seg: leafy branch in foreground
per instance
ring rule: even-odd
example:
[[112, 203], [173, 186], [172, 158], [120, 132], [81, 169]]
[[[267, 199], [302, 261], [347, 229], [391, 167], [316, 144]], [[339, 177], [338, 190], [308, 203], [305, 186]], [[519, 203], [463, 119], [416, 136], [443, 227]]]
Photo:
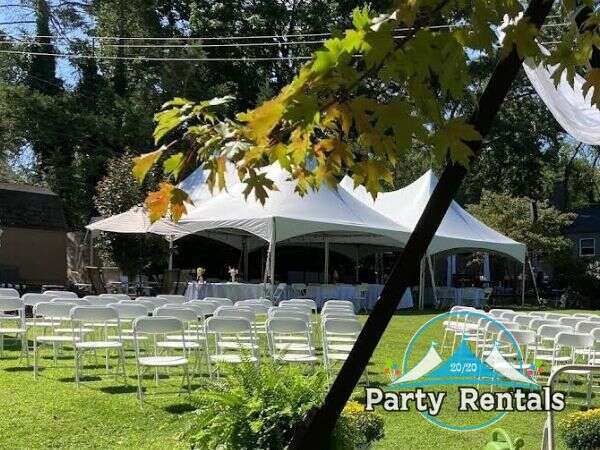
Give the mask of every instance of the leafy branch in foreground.
[[[448, 160], [468, 166], [472, 153], [468, 143], [481, 140], [481, 135], [460, 115], [455, 115], [457, 101], [472, 103], [468, 64], [477, 52], [491, 55], [498, 40], [491, 28], [502, 22], [505, 15], [516, 18], [522, 6], [515, 0], [479, 0], [473, 3], [456, 0], [411, 0], [398, 2], [391, 13], [377, 16], [367, 9], [358, 9], [353, 12], [352, 28], [327, 40], [291, 83], [275, 97], [248, 111], [237, 114], [235, 120], [225, 118], [223, 108], [232, 100], [228, 96], [198, 103], [179, 98], [167, 103], [155, 117], [157, 124], [154, 136], [159, 149], [138, 158], [134, 174], [140, 181], [155, 164], [161, 164], [166, 177], [174, 182], [190, 168], [201, 164], [210, 171], [208, 182], [211, 189], [225, 187], [226, 160], [235, 161], [240, 178], [248, 182], [247, 196], [252, 192], [263, 203], [274, 185], [259, 169], [277, 161], [297, 183], [296, 191], [301, 195], [325, 183], [334, 187], [345, 174], [350, 175], [356, 184], [363, 184], [374, 197], [391, 182], [395, 166], [402, 162], [404, 151], [413, 146], [429, 150], [441, 164]], [[548, 54], [542, 54], [536, 40], [539, 36], [537, 28], [525, 19], [511, 22], [505, 28], [505, 49], [515, 45], [518, 55], [556, 66], [556, 73], [585, 70], [585, 57], [599, 46], [598, 35], [589, 27], [579, 34], [573, 24], [559, 45]], [[153, 220], [169, 213], [176, 221], [185, 211], [186, 196], [167, 182], [147, 201]], [[600, 102], [600, 78], [593, 69], [586, 73], [586, 90], [593, 91], [592, 100], [597, 106]], [[571, 0], [564, 0], [557, 13], [571, 14]], [[371, 94], [368, 86], [378, 86], [388, 94], [384, 98]], [[456, 28], [430, 26], [445, 22]], [[599, 20], [596, 12], [587, 21]]]

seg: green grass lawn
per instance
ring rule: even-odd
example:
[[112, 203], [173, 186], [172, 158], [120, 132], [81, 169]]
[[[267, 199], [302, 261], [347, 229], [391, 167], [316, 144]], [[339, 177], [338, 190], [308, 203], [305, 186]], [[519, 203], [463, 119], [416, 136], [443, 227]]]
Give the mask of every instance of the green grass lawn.
[[[145, 380], [148, 393], [145, 409], [141, 411], [136, 396], [135, 366], [132, 359], [128, 357], [129, 386], [124, 386], [121, 380], [107, 375], [100, 356], [96, 362], [93, 356], [86, 360], [86, 378], [80, 387], [76, 387], [73, 376], [73, 361], [71, 352], [67, 349], [59, 359], [59, 367], [54, 367], [50, 350], [44, 350], [40, 365], [45, 367], [35, 381], [32, 372], [18, 357], [19, 351], [10, 349], [0, 361], [0, 397], [4, 409], [0, 423], [0, 448], [181, 448], [188, 446], [178, 438], [188, 422], [190, 406], [185, 395], [174, 392], [179, 388], [180, 378], [161, 379], [157, 388], [151, 378]], [[480, 449], [490, 440], [491, 428], [482, 431], [458, 433], [443, 430], [429, 423], [415, 411], [390, 413], [381, 411], [386, 423], [385, 438], [374, 447], [380, 449], [432, 449], [443, 448]], [[369, 375], [372, 384], [388, 384], [383, 371], [387, 359], [401, 362], [407, 343], [418, 328], [434, 315], [412, 313], [394, 316], [370, 364]], [[496, 425], [507, 430], [511, 436], [524, 438], [526, 449], [539, 448], [545, 414], [511, 412]], [[363, 388], [359, 387], [354, 394], [356, 399], [364, 398]], [[580, 409], [575, 405], [569, 405], [569, 411]], [[599, 399], [594, 397], [594, 404], [598, 407]]]

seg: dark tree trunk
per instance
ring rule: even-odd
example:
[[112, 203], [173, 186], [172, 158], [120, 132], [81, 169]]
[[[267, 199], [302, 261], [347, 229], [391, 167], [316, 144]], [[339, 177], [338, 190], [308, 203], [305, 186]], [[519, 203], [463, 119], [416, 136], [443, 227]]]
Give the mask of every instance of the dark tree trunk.
[[[453, 198], [456, 194], [467, 172], [466, 168], [457, 164], [448, 164], [444, 171], [402, 254], [398, 259], [376, 305], [367, 320], [353, 348], [330, 389], [322, 407], [309, 416], [306, 424], [300, 424], [293, 437], [289, 449], [318, 449], [327, 448], [328, 440], [343, 408], [366, 367], [394, 312], [406, 289], [418, 282], [420, 262], [426, 251]], [[521, 67], [522, 62], [514, 47], [507, 56], [499, 61], [469, 121], [480, 132], [482, 138], [486, 136], [503, 101]], [[543, 23], [553, 4], [553, 0], [533, 0], [525, 12], [525, 17], [539, 28]], [[477, 158], [481, 146], [481, 141], [467, 143]]]
[[[56, 59], [54, 56], [38, 55], [33, 55], [31, 61], [28, 73], [27, 84], [32, 88], [45, 94], [52, 95], [57, 93], [61, 89], [60, 82], [56, 77]], [[39, 53], [55, 53], [55, 48], [52, 42], [50, 26], [50, 6], [47, 0], [35, 0], [36, 27], [37, 43], [32, 47], [34, 52]]]

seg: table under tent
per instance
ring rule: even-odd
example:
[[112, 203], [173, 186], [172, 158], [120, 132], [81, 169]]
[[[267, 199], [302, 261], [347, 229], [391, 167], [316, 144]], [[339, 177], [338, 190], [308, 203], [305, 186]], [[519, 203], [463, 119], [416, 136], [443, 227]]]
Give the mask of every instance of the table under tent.
[[[425, 275], [426, 266], [429, 266], [429, 270], [434, 297], [437, 291], [435, 279], [432, 268], [431, 255], [456, 250], [483, 250], [502, 254], [514, 258], [522, 264], [524, 274], [526, 265], [526, 246], [505, 236], [482, 223], [466, 211], [457, 202], [453, 200], [428, 249], [426, 258], [421, 261], [421, 268], [419, 304], [420, 309], [424, 309]], [[354, 197], [404, 228], [413, 231], [439, 180], [430, 169], [417, 180], [404, 188], [390, 192], [380, 193], [375, 201], [362, 185], [355, 188], [352, 179], [345, 177], [341, 183], [341, 187], [351, 193]], [[524, 287], [522, 300], [524, 303]], [[524, 275], [521, 280], [526, 281]]]

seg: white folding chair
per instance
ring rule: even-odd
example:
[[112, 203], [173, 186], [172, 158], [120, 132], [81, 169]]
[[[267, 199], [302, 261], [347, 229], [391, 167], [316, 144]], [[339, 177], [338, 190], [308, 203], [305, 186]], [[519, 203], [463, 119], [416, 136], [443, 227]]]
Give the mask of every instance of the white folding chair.
[[[187, 379], [187, 392], [191, 394], [191, 384], [190, 380], [187, 353], [185, 345], [184, 330], [184, 326], [180, 319], [172, 317], [141, 317], [133, 320], [133, 331], [136, 359], [138, 386], [138, 397], [140, 402], [140, 406], [143, 407], [144, 396], [143, 387], [143, 372], [149, 368], [155, 368], [155, 384], [158, 384], [158, 368], [182, 367], [184, 372], [182, 382]], [[181, 337], [182, 347], [180, 355], [158, 355], [158, 347], [154, 346], [154, 355], [143, 354], [142, 356], [139, 336], [144, 336], [155, 339], [159, 336], [178, 333]]]
[[568, 315], [560, 313], [546, 313], [545, 318], [548, 319], [554, 319], [558, 321], [561, 317], [567, 317]]
[[[329, 379], [332, 377], [332, 366], [337, 361], [345, 361], [353, 347], [356, 340], [361, 331], [362, 327], [359, 321], [355, 319], [330, 318], [324, 321], [323, 324], [322, 337], [323, 355], [324, 363]], [[341, 342], [336, 339], [343, 337], [349, 340], [349, 342]], [[365, 370], [364, 374], [368, 385], [367, 371]]]
[[[247, 350], [251, 349], [250, 342], [257, 347], [251, 350], [258, 350], [259, 341], [257, 337], [258, 329], [258, 325], [256, 319], [256, 313], [252, 310], [244, 307], [226, 306], [219, 306], [214, 313], [214, 317], [223, 317], [242, 318], [247, 320], [251, 323], [253, 331], [253, 336], [244, 338], [246, 342], [240, 343], [240, 336], [229, 337], [225, 336], [221, 338], [224, 341], [231, 340], [227, 343], [223, 342], [220, 344], [223, 348], [232, 349], [241, 346]], [[265, 332], [263, 327], [263, 332]]]
[[[25, 321], [25, 307], [23, 302], [19, 297], [0, 296], [0, 313], [4, 314], [0, 318], [0, 359], [4, 354], [4, 344], [5, 336], [14, 337], [21, 342], [21, 357], [25, 356], [28, 365], [28, 354], [27, 329]], [[16, 313], [16, 315], [6, 314], [8, 313]], [[8, 321], [8, 327], [6, 324]]]
[[183, 350], [187, 351], [188, 358], [191, 357], [192, 351], [196, 355], [196, 373], [200, 375], [200, 362], [202, 358], [202, 354], [201, 350], [207, 351], [206, 346], [206, 338], [202, 330], [197, 326], [198, 322], [198, 314], [193, 308], [180, 306], [176, 307], [163, 306], [158, 308], [154, 311], [153, 316], [158, 317], [173, 317], [179, 319], [184, 326], [184, 332], [183, 337], [180, 333], [172, 334], [166, 334], [163, 339], [155, 343], [156, 347], [160, 349], [170, 349]]
[[537, 342], [534, 354], [534, 360], [544, 361], [548, 363], [552, 366], [558, 362], [568, 363], [569, 359], [556, 354], [555, 340], [557, 335], [562, 332], [573, 332], [572, 328], [565, 325], [551, 324], [549, 325], [542, 325], [537, 329], [538, 342]]
[[[218, 376], [218, 364], [225, 363], [239, 364], [245, 361], [255, 363], [259, 362], [258, 346], [254, 343], [254, 333], [252, 325], [248, 319], [235, 317], [217, 317], [213, 316], [208, 318], [205, 323], [205, 335], [213, 334], [215, 338], [215, 342], [214, 351], [208, 351], [209, 373], [211, 377], [213, 373], [212, 364], [217, 364], [216, 372]], [[235, 338], [240, 345], [231, 347], [228, 344], [232, 342], [231, 338]]]
[[568, 317], [561, 317], [558, 322], [560, 325], [564, 325], [572, 327], [574, 329], [579, 322], [582, 322], [586, 320], [586, 318]]
[[501, 314], [500, 318], [503, 319], [512, 321], [514, 318], [520, 315], [521, 314], [516, 312], [510, 311], [506, 311]]
[[[275, 317], [267, 320], [266, 327], [270, 354], [275, 361], [289, 363], [307, 363], [314, 365], [317, 361], [314, 351], [309, 324], [302, 319], [294, 318]], [[297, 339], [290, 341], [289, 337], [296, 337]]]
[[145, 302], [154, 305], [154, 309], [158, 307], [163, 306], [169, 302], [166, 299], [158, 297], [144, 296], [140, 296], [135, 299], [136, 302]]
[[55, 297], [50, 300], [48, 300], [52, 303], [56, 303], [71, 304], [81, 306], [91, 306], [89, 301], [83, 298], [71, 298], [65, 297], [67, 298], [59, 297]]
[[185, 303], [188, 299], [184, 296], [186, 295], [166, 294], [161, 294], [156, 297], [161, 298], [167, 300], [170, 304], [174, 304], [176, 303], [180, 304]]
[[[121, 329], [119, 317], [117, 310], [111, 307], [105, 306], [76, 306], [70, 310], [70, 315], [73, 339], [75, 366], [75, 378], [77, 385], [79, 385], [83, 368], [83, 358], [86, 352], [92, 351], [95, 355], [97, 350], [105, 350], [105, 366], [108, 374], [110, 370], [109, 359], [110, 351], [116, 351], [118, 358], [118, 362], [115, 374], [117, 374], [120, 364], [125, 384], [127, 384], [127, 377], [125, 369], [125, 361], [123, 349], [123, 345], [121, 341]], [[94, 333], [84, 333], [82, 330], [87, 327], [90, 322], [95, 323], [101, 330], [100, 336]], [[109, 327], [118, 336], [118, 340], [110, 339], [108, 331]]]
[[44, 291], [43, 294], [44, 295], [51, 298], [78, 298], [78, 297], [77, 293], [69, 291], [65, 291], [47, 290], [49, 291]]
[[544, 318], [545, 318], [546, 314], [545, 312], [539, 311], [532, 311], [528, 313], [531, 317]]
[[[133, 328], [129, 329], [123, 329], [123, 325], [131, 325], [134, 320], [141, 317], [148, 317], [148, 308], [144, 305], [129, 301], [125, 302], [121, 301], [117, 303], [112, 303], [108, 305], [116, 311], [119, 318], [120, 328], [120, 333], [107, 336], [107, 340], [115, 340], [123, 343], [136, 341], [133, 335]], [[138, 336], [138, 340], [141, 341], [147, 340], [147, 336]]]
[[[42, 345], [51, 345], [53, 348], [53, 354], [54, 364], [57, 365], [57, 351], [59, 346], [69, 345], [81, 338], [77, 335], [61, 334], [66, 329], [73, 331], [70, 325], [70, 313], [71, 309], [79, 305], [74, 304], [44, 302], [39, 302], [34, 306], [33, 315], [33, 328], [37, 327], [40, 319], [51, 330], [49, 335], [36, 335], [33, 340], [34, 362], [34, 380], [37, 376], [38, 368], [38, 348]], [[64, 324], [68, 324], [68, 328], [60, 328]]]
[[[594, 342], [594, 338], [591, 334], [587, 334], [570, 331], [562, 331], [557, 334], [554, 341], [553, 358], [551, 364], [551, 374], [562, 366], [579, 362], [586, 365], [591, 359], [591, 353]], [[571, 392], [572, 380], [574, 375], [579, 375], [586, 376], [588, 380], [588, 388], [587, 403], [590, 404], [591, 400], [591, 372], [583, 370], [567, 370], [562, 373], [568, 374], [568, 383], [567, 398]]]
[[355, 307], [353, 302], [345, 300], [327, 300], [323, 306], [322, 310], [325, 309], [325, 310], [331, 307], [346, 307], [355, 311]]
[[528, 356], [531, 352], [529, 348], [536, 345], [536, 333], [531, 330], [521, 329], [523, 330], [511, 330], [507, 331], [501, 330], [498, 336], [498, 341], [507, 344], [510, 348], [516, 343], [521, 352], [522, 360], [521, 362], [513, 362], [517, 359], [517, 354], [513, 352], [514, 348], [510, 350], [508, 355], [502, 351], [500, 352], [506, 359], [511, 361], [512, 367], [520, 371], [527, 376], [527, 371], [530, 367], [528, 360]]

